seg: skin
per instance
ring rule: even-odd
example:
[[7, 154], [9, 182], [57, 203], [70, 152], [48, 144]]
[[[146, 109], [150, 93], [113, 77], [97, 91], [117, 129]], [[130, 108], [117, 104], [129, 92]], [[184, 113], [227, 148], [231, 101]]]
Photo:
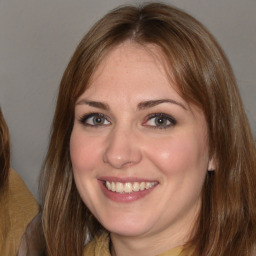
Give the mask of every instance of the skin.
[[[112, 50], [104, 59], [93, 75], [90, 86], [77, 101], [75, 109], [75, 120], [70, 142], [70, 151], [76, 185], [82, 199], [93, 214], [106, 229], [110, 231], [112, 243], [112, 255], [148, 255], [155, 255], [181, 245], [187, 241], [200, 210], [201, 192], [207, 170], [213, 167], [208, 154], [207, 123], [204, 116], [200, 110], [188, 104], [177, 92], [177, 86], [168, 78], [164, 66], [165, 62], [162, 53], [156, 46], [150, 45], [143, 46], [130, 42], [125, 42]], [[116, 178], [136, 180], [154, 181], [158, 184], [148, 191], [145, 196], [132, 200], [116, 201], [109, 197], [103, 192], [101, 179], [115, 179]], [[105, 116], [99, 118], [100, 124], [94, 123], [94, 117], [86, 118], [86, 114], [94, 112]], [[151, 115], [156, 113], [164, 113], [165, 117], [159, 118], [166, 123], [161, 124], [159, 119]], [[99, 102], [104, 104], [92, 104], [91, 101]], [[149, 101], [154, 101], [154, 104], [144, 104]], [[164, 101], [155, 102], [164, 99]]]

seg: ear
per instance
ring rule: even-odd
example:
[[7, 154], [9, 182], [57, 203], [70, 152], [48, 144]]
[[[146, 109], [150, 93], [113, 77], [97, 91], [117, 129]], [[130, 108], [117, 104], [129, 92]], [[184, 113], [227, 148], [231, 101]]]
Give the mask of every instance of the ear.
[[209, 162], [208, 165], [208, 171], [215, 171], [216, 167], [215, 159], [216, 158], [212, 157]]

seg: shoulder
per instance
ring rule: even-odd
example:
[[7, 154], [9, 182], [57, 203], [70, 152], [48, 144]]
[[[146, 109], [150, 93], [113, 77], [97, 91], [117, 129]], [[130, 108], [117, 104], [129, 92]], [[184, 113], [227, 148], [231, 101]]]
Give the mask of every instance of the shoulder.
[[[28, 224], [34, 217], [38, 212], [38, 205], [32, 194], [27, 187], [24, 182], [20, 177], [15, 171], [11, 169], [10, 171], [8, 189], [5, 195], [4, 203], [5, 215], [0, 217], [4, 217], [4, 221], [3, 226], [1, 225], [0, 229], [5, 229], [5, 235], [1, 238], [3, 245], [0, 249], [1, 254], [3, 250], [7, 253], [3, 255], [15, 255], [17, 251], [21, 238]], [[0, 222], [3, 221], [1, 218]]]
[[17, 173], [13, 170], [10, 172], [8, 200], [10, 214], [14, 219], [12, 220], [18, 223], [27, 225], [37, 213], [38, 211], [38, 205], [35, 199], [32, 194], [27, 187], [24, 182]]

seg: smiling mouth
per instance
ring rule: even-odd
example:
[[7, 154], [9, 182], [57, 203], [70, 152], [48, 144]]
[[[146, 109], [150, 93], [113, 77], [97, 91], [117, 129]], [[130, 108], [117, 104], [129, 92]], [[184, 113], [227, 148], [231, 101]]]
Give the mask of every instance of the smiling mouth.
[[105, 181], [105, 187], [110, 191], [122, 194], [127, 194], [135, 192], [143, 191], [152, 188], [158, 184], [157, 182], [125, 182], [127, 183]]

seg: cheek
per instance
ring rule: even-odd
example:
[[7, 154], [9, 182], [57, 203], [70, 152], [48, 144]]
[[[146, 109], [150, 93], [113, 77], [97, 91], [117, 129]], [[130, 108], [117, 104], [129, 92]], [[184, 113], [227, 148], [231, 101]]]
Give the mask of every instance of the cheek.
[[151, 146], [152, 150], [147, 150], [147, 155], [151, 160], [160, 170], [166, 174], [180, 174], [190, 172], [192, 175], [195, 171], [198, 172], [203, 171], [204, 173], [207, 168], [208, 157], [208, 153], [207, 146], [202, 136], [192, 136], [187, 134], [183, 134], [182, 136], [171, 137], [162, 141], [158, 143], [154, 143], [154, 147]]
[[81, 135], [78, 131], [74, 130], [73, 131], [70, 140], [70, 155], [73, 168], [74, 172], [86, 172], [92, 170], [95, 166], [96, 163], [99, 163], [99, 158], [100, 154], [99, 149], [103, 147], [98, 146], [97, 139], [86, 136]]

